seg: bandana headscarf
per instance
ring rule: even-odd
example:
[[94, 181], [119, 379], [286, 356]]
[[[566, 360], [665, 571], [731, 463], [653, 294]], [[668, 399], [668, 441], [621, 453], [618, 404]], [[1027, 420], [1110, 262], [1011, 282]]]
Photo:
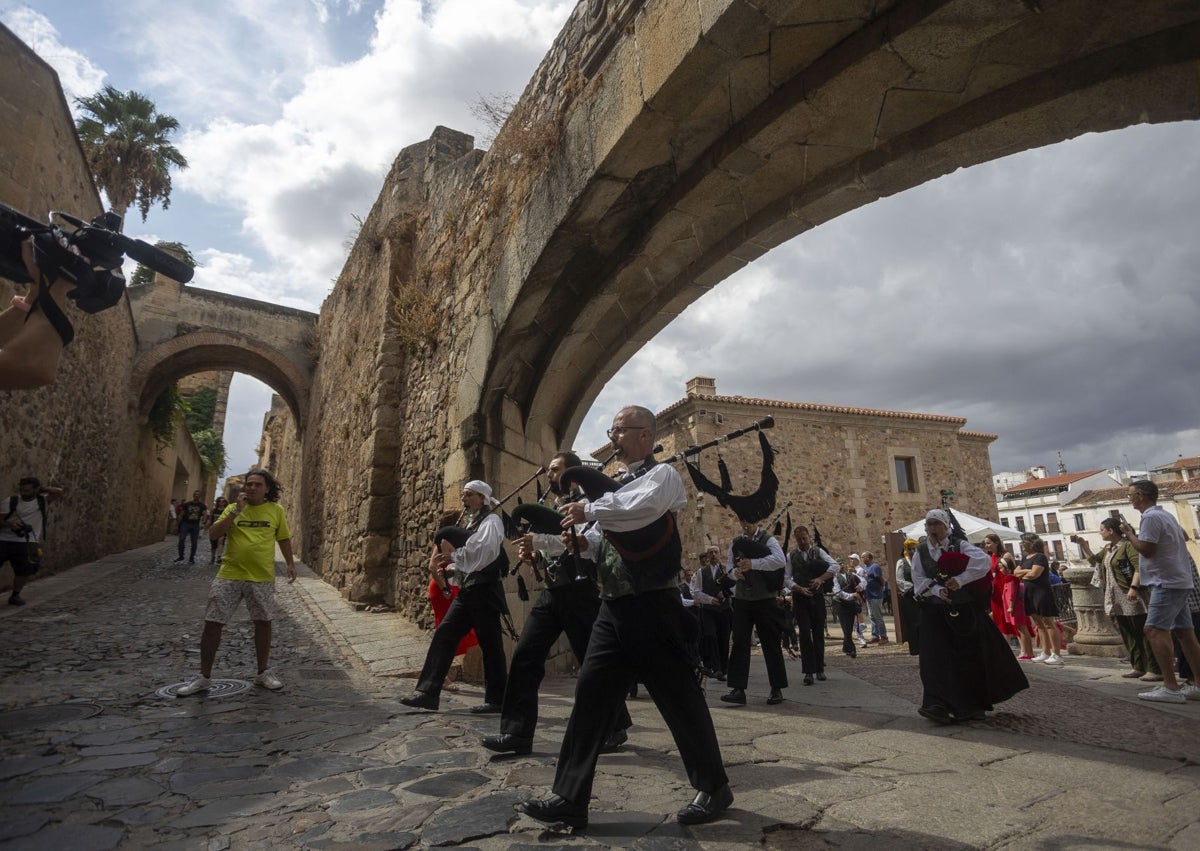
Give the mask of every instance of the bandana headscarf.
[[934, 520], [940, 522], [949, 529], [950, 527], [950, 522], [949, 517], [946, 511], [942, 509], [931, 509], [925, 516], [926, 521]]
[[498, 501], [493, 496], [492, 488], [487, 484], [480, 480], [471, 480], [464, 485], [463, 489], [479, 494], [485, 498], [485, 502], [490, 506], [498, 505]]

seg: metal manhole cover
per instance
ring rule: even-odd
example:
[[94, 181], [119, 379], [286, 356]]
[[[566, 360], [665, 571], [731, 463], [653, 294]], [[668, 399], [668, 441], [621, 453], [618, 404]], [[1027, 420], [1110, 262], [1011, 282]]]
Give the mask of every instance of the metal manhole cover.
[[236, 695], [249, 690], [251, 686], [250, 681], [231, 679], [212, 679], [208, 690], [181, 697], [176, 692], [191, 681], [180, 682], [163, 687], [156, 691], [155, 695], [160, 697], [186, 699], [194, 697], [221, 698]]
[[320, 669], [300, 669], [296, 672], [304, 679], [311, 680], [349, 680], [349, 673], [341, 669], [325, 668]]
[[0, 734], [31, 728], [45, 728], [60, 723], [90, 718], [103, 712], [103, 706], [91, 703], [70, 703], [62, 704], [30, 707], [0, 712]]

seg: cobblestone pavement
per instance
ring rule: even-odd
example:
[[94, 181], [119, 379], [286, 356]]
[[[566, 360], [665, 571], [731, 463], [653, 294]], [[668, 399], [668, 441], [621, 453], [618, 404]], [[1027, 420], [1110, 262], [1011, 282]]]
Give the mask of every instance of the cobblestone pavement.
[[601, 758], [589, 829], [577, 835], [546, 829], [513, 811], [516, 801], [547, 793], [574, 683], [567, 675], [547, 679], [533, 755], [497, 759], [479, 746], [479, 736], [496, 731], [497, 719], [469, 715], [482, 690], [466, 684], [444, 695], [440, 714], [409, 710], [395, 699], [411, 690], [412, 637], [403, 661], [386, 661], [380, 652], [411, 632], [396, 615], [357, 613], [304, 569], [296, 586], [279, 585], [274, 661], [286, 689], [274, 693], [248, 685], [254, 674], [252, 631], [243, 609], [226, 631], [215, 673], [229, 693], [176, 699], [161, 690], [194, 674], [204, 600], [213, 565], [173, 565], [173, 546], [163, 543], [79, 567], [27, 586], [28, 606], [0, 610], [0, 849], [398, 849], [410, 847], [535, 848], [923, 848], [1200, 848], [1200, 704], [1165, 706], [1142, 703], [1116, 661], [1069, 657], [1066, 669], [1030, 668], [1032, 688], [1005, 704], [988, 721], [942, 729], [914, 715], [919, 692], [915, 661], [900, 647], [871, 648], [848, 660], [829, 642], [829, 682], [804, 687], [797, 662], [787, 662], [792, 680], [785, 704], [768, 708], [762, 662], [752, 661], [749, 706], [734, 709], [716, 700], [724, 685], [710, 682], [708, 691], [736, 799], [726, 818], [709, 825], [682, 829], [672, 815], [692, 795], [664, 724], [648, 699], [629, 701], [635, 727], [623, 752]]

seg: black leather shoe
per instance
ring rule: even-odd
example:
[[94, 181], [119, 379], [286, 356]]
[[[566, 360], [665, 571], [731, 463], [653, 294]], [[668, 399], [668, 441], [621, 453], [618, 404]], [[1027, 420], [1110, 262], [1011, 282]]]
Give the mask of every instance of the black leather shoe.
[[805, 686], [809, 686], [813, 685], [814, 679], [812, 674], [805, 674], [803, 679], [803, 683]]
[[580, 829], [586, 827], [588, 823], [588, 808], [570, 802], [557, 795], [552, 795], [544, 800], [526, 801], [518, 805], [519, 811], [539, 821], [550, 824], [561, 823], [573, 828]]
[[715, 677], [718, 681], [724, 682], [726, 679], [726, 675], [723, 671], [717, 673]]
[[927, 706], [923, 706], [918, 709], [918, 713], [922, 716], [938, 724], [944, 725], [953, 723], [953, 719], [948, 711], [945, 707], [936, 705]]
[[423, 709], [433, 710], [437, 710], [440, 704], [440, 700], [439, 696], [417, 690], [413, 695], [400, 699], [400, 703], [406, 706]]
[[719, 698], [723, 702], [740, 705], [746, 705], [746, 697], [744, 689], [734, 688], [729, 692]]
[[501, 753], [510, 753], [518, 755], [529, 755], [532, 750], [532, 739], [515, 736], [511, 734], [501, 734], [496, 736], [485, 737], [482, 741], [484, 747], [494, 752]]
[[777, 689], [771, 689], [769, 696], [766, 702], [769, 705], [776, 705], [783, 702], [784, 698], [781, 690], [776, 688]]
[[827, 680], [826, 676], [823, 672], [819, 672], [815, 674], [816, 680], [823, 682]]
[[628, 735], [625, 729], [618, 729], [605, 739], [600, 750], [600, 754], [605, 754], [617, 752], [628, 739]]
[[479, 705], [471, 707], [468, 711], [472, 714], [483, 715], [500, 714], [503, 708], [498, 704], [485, 702]]
[[706, 823], [715, 819], [733, 803], [733, 796], [730, 788], [727, 784], [712, 793], [699, 791], [691, 803], [677, 813], [677, 821], [687, 825]]

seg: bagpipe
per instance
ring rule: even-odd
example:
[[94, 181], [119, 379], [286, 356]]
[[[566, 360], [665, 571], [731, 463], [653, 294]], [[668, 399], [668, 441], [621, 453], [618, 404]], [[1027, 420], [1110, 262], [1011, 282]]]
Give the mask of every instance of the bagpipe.
[[[767, 544], [758, 542], [754, 538], [744, 535], [739, 535], [732, 540], [730, 548], [735, 562], [741, 558], [758, 559], [767, 557], [771, 552]], [[778, 527], [781, 518], [790, 508], [792, 503], [789, 499], [776, 515], [762, 525], [763, 528]], [[778, 530], [773, 534], [779, 534]]]
[[[774, 452], [761, 432], [774, 426], [774, 417], [768, 416], [747, 426], [699, 445], [692, 445], [657, 463], [675, 463], [684, 461], [697, 488], [716, 497], [721, 505], [730, 508], [740, 517], [753, 515], [751, 519], [756, 520], [770, 513], [774, 508], [778, 481], [773, 470]], [[688, 459], [696, 456], [703, 450], [721, 445], [751, 432], [759, 433], [764, 459], [762, 483], [754, 493], [742, 496], [731, 494], [732, 486], [723, 461], [719, 462], [722, 472], [722, 486], [711, 483]], [[634, 564], [652, 559], [673, 540], [678, 540], [674, 516], [668, 512], [640, 529], [621, 532], [605, 531], [604, 535], [626, 562]], [[601, 472], [587, 467], [576, 467], [565, 470], [559, 480], [565, 485], [577, 484], [591, 501], [618, 490], [626, 484], [613, 479]], [[616, 456], [615, 452], [607, 461], [611, 462]]]
[[[731, 543], [730, 550], [735, 564], [740, 559], [757, 559], [766, 558], [771, 551], [768, 545], [745, 535], [738, 535]], [[770, 571], [746, 571], [740, 579], [748, 585], [755, 585], [760, 578], [766, 590], [779, 592], [784, 586], [786, 566]], [[762, 525], [768, 529], [777, 523], [784, 513], [788, 511], [792, 504], [789, 500], [775, 516]]]
[[[945, 587], [947, 581], [962, 574], [970, 561], [970, 557], [960, 551], [961, 544], [968, 542], [967, 534], [944, 499], [943, 508], [949, 519], [949, 542], [945, 552], [939, 557], [930, 574], [935, 583]], [[990, 570], [984, 576], [970, 582], [953, 591], [947, 589], [951, 606], [970, 605], [989, 605], [992, 593], [992, 574]]]

